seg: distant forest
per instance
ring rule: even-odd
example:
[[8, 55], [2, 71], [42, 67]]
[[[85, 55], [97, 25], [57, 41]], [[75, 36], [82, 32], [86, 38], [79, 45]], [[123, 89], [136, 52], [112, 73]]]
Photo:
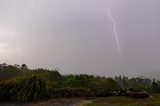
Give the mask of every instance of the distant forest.
[[65, 75], [60, 74], [57, 69], [51, 70], [39, 68], [37, 69], [29, 69], [26, 64], [18, 65], [17, 64], [13, 65], [8, 65], [5, 63], [1, 64], [0, 65], [0, 100], [3, 101], [15, 101], [22, 102], [35, 101], [49, 99], [53, 98], [72, 97], [95, 97], [97, 96], [97, 92], [107, 91], [111, 91], [119, 89], [134, 89], [143, 91], [143, 90], [148, 92], [151, 93], [160, 93], [160, 81], [153, 79], [149, 79], [144, 77], [130, 78], [126, 77], [128, 76], [115, 76], [114, 78], [97, 76], [84, 74], [74, 75], [73, 74]]

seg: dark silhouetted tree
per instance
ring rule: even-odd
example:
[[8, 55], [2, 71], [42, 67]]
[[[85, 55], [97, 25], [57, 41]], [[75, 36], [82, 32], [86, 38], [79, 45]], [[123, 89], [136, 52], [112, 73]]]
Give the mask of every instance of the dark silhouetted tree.
[[22, 64], [21, 67], [21, 69], [26, 69], [24, 70], [28, 69], [28, 66], [26, 64]]

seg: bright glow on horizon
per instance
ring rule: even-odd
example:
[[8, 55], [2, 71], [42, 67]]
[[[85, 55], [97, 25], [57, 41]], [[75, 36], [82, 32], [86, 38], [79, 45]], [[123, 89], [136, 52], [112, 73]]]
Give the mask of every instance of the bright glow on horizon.
[[10, 36], [8, 37], [13, 36], [15, 35], [15, 32], [14, 31], [9, 29], [9, 28], [0, 27], [0, 37], [7, 37]]
[[1, 25], [0, 30], [0, 41], [1, 39], [0, 44], [0, 54], [2, 57], [6, 57], [14, 55], [18, 53], [15, 47], [14, 46], [13, 41], [14, 43], [15, 34], [16, 34], [15, 30], [14, 30], [10, 27], [2, 27]]

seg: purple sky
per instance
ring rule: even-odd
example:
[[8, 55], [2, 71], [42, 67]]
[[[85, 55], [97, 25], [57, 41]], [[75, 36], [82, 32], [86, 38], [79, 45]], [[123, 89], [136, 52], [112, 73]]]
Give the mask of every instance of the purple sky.
[[0, 61], [1, 63], [5, 62], [9, 64], [19, 64], [26, 63], [31, 68], [41, 67], [50, 69], [53, 68], [58, 67], [61, 73], [84, 73], [100, 75], [111, 76], [122, 74], [131, 76], [140, 75], [141, 73], [156, 72], [160, 70], [160, 20], [160, 0], [112, 0], [112, 4], [111, 13], [116, 22], [116, 31], [117, 31], [122, 51], [123, 58], [120, 59], [113, 36], [113, 25], [107, 13], [108, 4], [108, 0], [0, 0]]

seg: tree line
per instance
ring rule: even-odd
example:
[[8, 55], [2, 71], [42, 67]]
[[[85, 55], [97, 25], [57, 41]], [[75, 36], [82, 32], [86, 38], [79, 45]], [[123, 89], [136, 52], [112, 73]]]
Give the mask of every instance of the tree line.
[[17, 64], [13, 65], [8, 65], [5, 63], [1, 64], [0, 65], [0, 100], [3, 101], [15, 101], [22, 102], [35, 101], [43, 99], [57, 98], [68, 97], [96, 97], [97, 93], [97, 92], [106, 91], [110, 91], [120, 89], [129, 89], [131, 88], [139, 90], [144, 90], [151, 93], [160, 93], [160, 81], [156, 81], [155, 79], [152, 80], [147, 78], [141, 77], [133, 78], [129, 78], [125, 76], [117, 76], [113, 78], [90, 75], [85, 74], [73, 75], [74, 74], [67, 75], [63, 75], [59, 73], [57, 69], [51, 70], [41, 68], [35, 69], [29, 69], [26, 64], [18, 65]]

